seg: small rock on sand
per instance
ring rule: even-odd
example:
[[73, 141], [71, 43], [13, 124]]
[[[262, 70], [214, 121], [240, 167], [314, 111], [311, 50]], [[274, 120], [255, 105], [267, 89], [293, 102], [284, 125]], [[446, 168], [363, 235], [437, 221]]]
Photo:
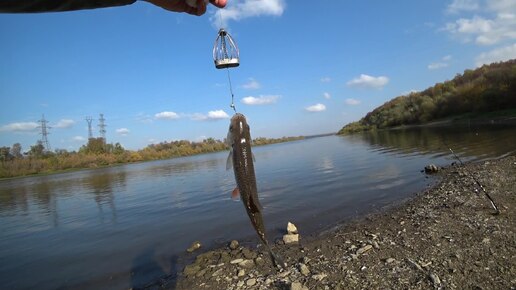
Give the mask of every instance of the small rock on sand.
[[229, 245], [229, 248], [232, 250], [236, 250], [239, 246], [239, 242], [236, 240], [232, 240]]
[[308, 290], [308, 288], [307, 287], [302, 285], [302, 283], [298, 282], [292, 282], [290, 286], [290, 290]]
[[306, 267], [308, 266], [302, 263], [299, 263], [299, 269], [301, 274], [305, 276], [308, 276], [310, 273], [310, 271], [308, 267]]
[[246, 285], [250, 287], [255, 285], [257, 281], [256, 280], [255, 278], [250, 278], [252, 279], [248, 279], [246, 282]]
[[366, 246], [359, 248], [356, 253], [358, 255], [364, 254], [366, 252], [372, 249], [373, 246], [371, 245], [366, 245]]
[[198, 241], [194, 241], [196, 242], [193, 242], [191, 246], [187, 249], [187, 252], [191, 253], [200, 248], [201, 248], [201, 243]]
[[297, 234], [298, 232], [297, 228], [293, 223], [289, 222], [288, 221], [287, 228], [287, 233], [290, 234]]
[[299, 242], [299, 234], [287, 234], [283, 236], [283, 242], [286, 244], [295, 243]]

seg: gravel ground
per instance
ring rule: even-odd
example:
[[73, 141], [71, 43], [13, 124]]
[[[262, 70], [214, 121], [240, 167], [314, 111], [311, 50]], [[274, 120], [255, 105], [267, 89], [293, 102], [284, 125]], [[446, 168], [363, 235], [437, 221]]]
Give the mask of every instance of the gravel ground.
[[[263, 248], [242, 247], [235, 242], [230, 246], [198, 255], [193, 263], [186, 266], [176, 279], [163, 279], [147, 288], [161, 289], [367, 289], [516, 289], [516, 226], [515, 222], [516, 192], [516, 156], [501, 159], [469, 164], [465, 167], [453, 165], [440, 170], [437, 174], [441, 180], [436, 186], [421, 193], [409, 201], [389, 209], [340, 226], [310, 238], [304, 238], [301, 228], [299, 243], [276, 245], [272, 248], [289, 264], [285, 270], [275, 270]], [[501, 213], [496, 216], [488, 200], [470, 176], [475, 177], [486, 189], [499, 206]]]

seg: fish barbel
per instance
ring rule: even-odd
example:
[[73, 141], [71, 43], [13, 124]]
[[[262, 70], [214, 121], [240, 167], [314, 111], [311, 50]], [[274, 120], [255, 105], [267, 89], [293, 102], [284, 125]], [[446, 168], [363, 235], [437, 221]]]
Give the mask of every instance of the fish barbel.
[[230, 149], [230, 153], [227, 160], [227, 169], [233, 167], [237, 186], [234, 191], [236, 195], [240, 194], [242, 201], [253, 226], [262, 242], [267, 248], [270, 254], [273, 264], [276, 266], [285, 267], [284, 262], [273, 253], [268, 243], [265, 232], [265, 227], [261, 213], [262, 207], [258, 199], [257, 188], [254, 166], [254, 157], [251, 150], [251, 142], [250, 129], [245, 117], [243, 114], [237, 113], [231, 119], [228, 135], [226, 139]]

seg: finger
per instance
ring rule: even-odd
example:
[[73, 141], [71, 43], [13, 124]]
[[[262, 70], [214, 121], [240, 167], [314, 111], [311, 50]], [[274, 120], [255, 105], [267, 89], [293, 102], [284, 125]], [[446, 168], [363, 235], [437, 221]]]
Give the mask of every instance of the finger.
[[226, 6], [227, 2], [227, 0], [210, 0], [210, 3], [219, 8], [224, 8]]
[[202, 15], [206, 12], [207, 7], [206, 9], [206, 2], [203, 0], [197, 0], [197, 14], [195, 14], [199, 16]]

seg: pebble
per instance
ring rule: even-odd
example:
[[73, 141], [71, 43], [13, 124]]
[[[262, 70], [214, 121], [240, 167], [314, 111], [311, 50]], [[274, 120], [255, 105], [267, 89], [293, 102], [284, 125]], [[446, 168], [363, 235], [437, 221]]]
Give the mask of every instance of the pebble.
[[290, 286], [290, 290], [308, 290], [308, 288], [307, 287], [302, 285], [302, 283], [298, 282], [292, 282]]
[[297, 234], [298, 232], [297, 228], [293, 223], [289, 222], [288, 221], [287, 228], [287, 233], [290, 234]]
[[201, 248], [201, 243], [198, 241], [194, 241], [196, 242], [193, 242], [191, 246], [187, 249], [187, 252], [191, 253], [200, 248]]
[[246, 285], [250, 287], [255, 285], [257, 281], [256, 280], [255, 278], [250, 278], [252, 279], [248, 279], [246, 282]]
[[395, 261], [395, 259], [393, 258], [388, 258], [387, 260], [386, 258], [386, 263], [389, 264]]
[[295, 243], [299, 242], [299, 234], [287, 234], [283, 236], [283, 242], [286, 244]]
[[232, 250], [234, 250], [238, 248], [239, 246], [239, 242], [236, 240], [232, 240], [229, 245], [229, 248]]
[[235, 259], [231, 261], [230, 260], [230, 264], [237, 264], [243, 262], [241, 261], [245, 261], [241, 258], [237, 258], [239, 259]]
[[356, 253], [358, 255], [360, 255], [372, 249], [374, 247], [371, 245], [367, 245], [363, 247], [358, 249]]
[[440, 278], [436, 275], [438, 274], [432, 273], [430, 273], [429, 277], [432, 282], [436, 288], [440, 287], [441, 283]]
[[301, 263], [300, 262], [299, 267], [300, 273], [305, 276], [308, 276], [310, 274], [310, 270], [309, 269], [305, 264]]
[[244, 281], [238, 281], [237, 283], [237, 287], [242, 287], [244, 285]]
[[239, 266], [243, 268], [250, 269], [254, 267], [254, 261], [249, 259], [248, 260], [244, 260], [238, 263]]
[[320, 281], [327, 277], [327, 274], [323, 273], [318, 274], [314, 275], [313, 274], [312, 279], [318, 280], [316, 281]]
[[221, 268], [217, 270], [212, 274], [212, 277], [220, 276], [222, 274], [224, 270], [225, 269]]
[[244, 269], [240, 269], [238, 272], [237, 276], [240, 277], [244, 276], [245, 274], [245, 270]]

